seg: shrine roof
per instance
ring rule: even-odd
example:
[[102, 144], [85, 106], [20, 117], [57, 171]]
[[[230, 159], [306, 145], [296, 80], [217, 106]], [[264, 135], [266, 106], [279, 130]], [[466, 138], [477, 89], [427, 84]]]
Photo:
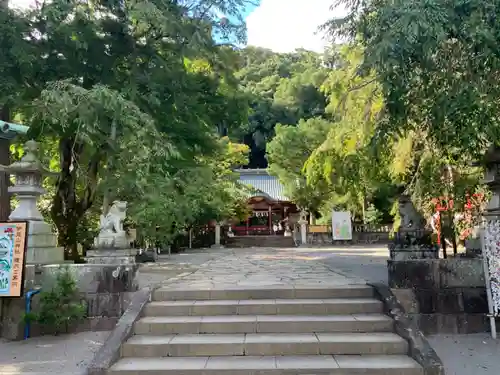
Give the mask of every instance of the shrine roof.
[[250, 197], [263, 196], [272, 200], [285, 202], [290, 200], [284, 195], [284, 187], [279, 181], [277, 177], [270, 175], [266, 169], [238, 169], [234, 171], [239, 174], [239, 182], [243, 184], [248, 185], [255, 191]]

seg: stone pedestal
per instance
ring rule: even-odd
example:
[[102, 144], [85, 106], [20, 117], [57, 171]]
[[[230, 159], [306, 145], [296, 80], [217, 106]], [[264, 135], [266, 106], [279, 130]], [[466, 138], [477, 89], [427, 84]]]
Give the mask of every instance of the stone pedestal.
[[89, 264], [120, 265], [132, 265], [136, 263], [135, 258], [137, 251], [136, 249], [96, 249], [94, 250], [88, 250], [85, 259], [85, 261]]
[[307, 227], [308, 221], [304, 219], [302, 219], [298, 221], [298, 223], [300, 226], [300, 242], [302, 246], [306, 246], [307, 244]]
[[220, 248], [224, 247], [221, 245], [221, 226], [218, 222], [215, 226], [215, 244], [210, 247], [215, 248]]
[[61, 247], [57, 247], [57, 239], [55, 235], [52, 231], [52, 227], [44, 221], [29, 221], [28, 230], [28, 236], [26, 258], [26, 264], [56, 264], [64, 262], [64, 249]]

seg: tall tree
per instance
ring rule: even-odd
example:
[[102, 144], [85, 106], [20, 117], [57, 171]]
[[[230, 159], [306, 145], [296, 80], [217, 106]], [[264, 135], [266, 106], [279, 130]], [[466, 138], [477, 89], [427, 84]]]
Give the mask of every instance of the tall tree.
[[[35, 77], [42, 77], [43, 81], [32, 86], [31, 96], [39, 99], [19, 109], [32, 126], [31, 135], [58, 144], [58, 154], [55, 158], [60, 166], [52, 208], [52, 217], [58, 228], [60, 241], [69, 257], [76, 260], [76, 231], [86, 212], [93, 205], [100, 189], [108, 189], [114, 180], [126, 184], [134, 183], [120, 178], [128, 168], [140, 169], [148, 159], [169, 161], [170, 165], [161, 164], [161, 170], [171, 177], [181, 164], [193, 166], [195, 157], [209, 155], [218, 149], [217, 136], [218, 121], [234, 124], [245, 112], [245, 102], [232, 101], [231, 105], [239, 110], [238, 114], [222, 115], [228, 110], [223, 96], [230, 95], [234, 84], [228, 64], [230, 51], [217, 45], [214, 40], [230, 43], [244, 40], [245, 30], [240, 14], [246, 4], [245, 0], [171, 2], [159, 0], [137, 1], [80, 1], [54, 0], [37, 6], [21, 18], [29, 27], [30, 37], [22, 39], [35, 51], [32, 73], [27, 82], [33, 82]], [[193, 69], [191, 62], [196, 60], [203, 61], [210, 67], [209, 72]], [[154, 174], [146, 170], [142, 177], [153, 178]], [[115, 186], [116, 198], [121, 186]], [[148, 169], [157, 167], [148, 163]]]
[[329, 197], [331, 192], [331, 188], [325, 179], [318, 179], [312, 184], [307, 183], [307, 177], [304, 172], [304, 164], [316, 148], [322, 144], [326, 136], [334, 125], [329, 121], [319, 118], [313, 118], [308, 120], [300, 120], [297, 126], [285, 125], [278, 124], [275, 129], [276, 135], [267, 146], [267, 156], [269, 163], [270, 172], [278, 177], [280, 181], [284, 186], [285, 192], [288, 197], [300, 207], [312, 213], [318, 212]]
[[[37, 57], [33, 52], [32, 47], [26, 39], [30, 30], [26, 21], [22, 16], [8, 7], [8, 1], [2, 0], [0, 3], [0, 48], [2, 52], [0, 55], [0, 86], [2, 89], [0, 93], [0, 120], [8, 122], [11, 122], [13, 115], [25, 97], [30, 88], [34, 83], [32, 66]], [[0, 171], [0, 221], [6, 221], [10, 213], [10, 202], [7, 190], [9, 182], [9, 176]], [[10, 164], [10, 143], [7, 139], [0, 138], [0, 164], [5, 165]]]
[[499, 86], [492, 83], [498, 75], [500, 60], [498, 54], [500, 27], [495, 20], [500, 13], [500, 4], [496, 2], [487, 2], [476, 0], [464, 2], [460, 0], [443, 1], [403, 0], [392, 1], [350, 0], [339, 0], [351, 10], [346, 18], [334, 20], [328, 25], [333, 34], [361, 41], [365, 48], [364, 60], [360, 65], [361, 74], [375, 72], [383, 94], [386, 119], [380, 126], [380, 137], [396, 135], [410, 131], [418, 132], [428, 138], [433, 147], [439, 147], [448, 159], [462, 163], [464, 154], [476, 157], [483, 154], [490, 144], [500, 136], [498, 109]]
[[266, 143], [270, 141], [274, 135], [274, 129], [277, 124], [296, 125], [300, 119], [306, 120], [313, 117], [323, 115], [326, 103], [320, 87], [327, 74], [327, 70], [323, 68], [321, 56], [313, 52], [302, 50], [282, 54], [261, 48], [247, 47], [239, 53], [240, 68], [236, 75], [239, 79], [241, 86], [249, 98], [251, 109], [248, 119], [239, 130], [231, 133], [251, 147], [250, 168], [263, 168], [267, 166], [266, 153]]

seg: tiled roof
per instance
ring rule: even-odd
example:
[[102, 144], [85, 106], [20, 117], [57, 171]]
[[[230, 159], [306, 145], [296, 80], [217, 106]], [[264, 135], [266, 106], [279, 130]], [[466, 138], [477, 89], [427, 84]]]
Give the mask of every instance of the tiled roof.
[[239, 182], [250, 186], [256, 191], [252, 196], [261, 196], [263, 195], [276, 201], [286, 201], [290, 200], [284, 195], [284, 190], [283, 186], [279, 181], [277, 177], [269, 175], [266, 169], [241, 169], [234, 171], [239, 173]]

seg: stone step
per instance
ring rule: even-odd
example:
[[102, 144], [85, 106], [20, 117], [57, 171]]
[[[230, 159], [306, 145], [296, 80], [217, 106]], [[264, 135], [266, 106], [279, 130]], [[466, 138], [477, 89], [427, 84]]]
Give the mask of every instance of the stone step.
[[218, 289], [208, 289], [204, 290], [196, 289], [173, 289], [170, 287], [163, 287], [155, 290], [153, 294], [153, 300], [158, 301], [181, 300], [242, 300], [265, 299], [320, 299], [343, 298], [374, 298], [374, 289], [367, 285], [358, 285], [328, 286], [321, 287], [317, 286], [295, 288], [291, 287], [271, 286], [264, 288], [253, 289], [249, 288], [241, 287]]
[[122, 358], [108, 370], [108, 375], [264, 375], [310, 375], [314, 374], [347, 375], [363, 374], [368, 375], [423, 375], [423, 369], [412, 359], [404, 355], [391, 355], [375, 356], [369, 355], [355, 356], [347, 355], [325, 356], [270, 356], [192, 357], [135, 358]]
[[331, 315], [327, 316], [315, 315], [275, 315], [199, 316], [144, 317], [135, 323], [134, 332], [138, 335], [159, 335], [188, 333], [192, 334], [205, 333], [302, 333], [325, 332], [393, 332], [393, 320], [388, 316], [381, 314], [354, 314], [352, 315]]
[[382, 302], [373, 298], [334, 298], [330, 299], [269, 299], [261, 300], [257, 299], [253, 300], [207, 300], [199, 301], [191, 300], [169, 301], [157, 301], [149, 303], [146, 307], [145, 312], [145, 316], [196, 316], [219, 315], [274, 315], [278, 314], [293, 315], [303, 314], [308, 315], [356, 314], [371, 313], [379, 313], [383, 312], [383, 306]]
[[309, 355], [348, 355], [383, 354], [390, 355], [407, 353], [408, 345], [406, 341], [396, 334], [390, 333], [327, 333], [275, 334], [225, 334], [171, 335], [159, 336], [137, 335], [130, 338], [122, 347], [122, 357], [158, 357], [219, 356]]
[[239, 236], [231, 237], [227, 238], [225, 246], [229, 248], [240, 248], [263, 247], [286, 248], [295, 248], [296, 246], [293, 237], [285, 237], [281, 235], [272, 235], [268, 236], [262, 235], [257, 235], [255, 236]]

